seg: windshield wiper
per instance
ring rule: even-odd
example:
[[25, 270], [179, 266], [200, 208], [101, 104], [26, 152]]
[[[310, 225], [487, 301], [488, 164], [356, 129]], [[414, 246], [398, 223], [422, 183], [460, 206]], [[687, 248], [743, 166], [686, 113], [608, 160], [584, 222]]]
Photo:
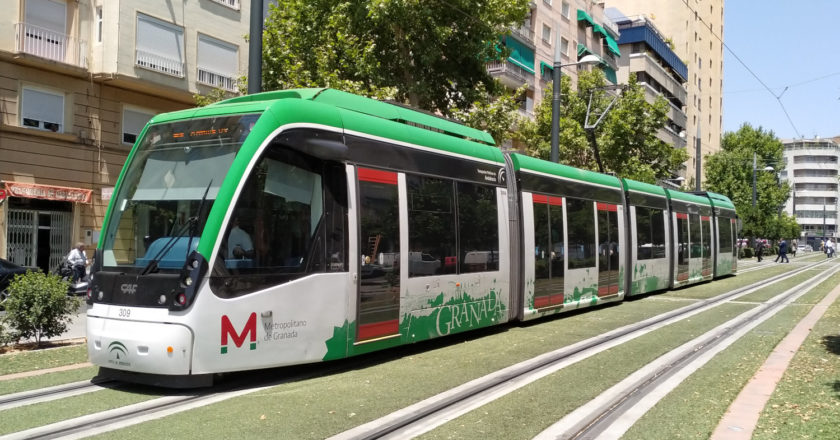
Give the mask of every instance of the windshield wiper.
[[153, 272], [157, 272], [159, 269], [158, 265], [160, 261], [172, 248], [178, 240], [183, 237], [189, 229], [190, 235], [186, 252], [188, 257], [190, 251], [192, 239], [196, 233], [197, 227], [203, 206], [207, 198], [207, 195], [212, 184], [212, 179], [211, 179], [200, 202], [196, 216], [189, 217], [174, 236], [170, 237], [163, 247], [149, 262], [140, 273], [139, 277]]

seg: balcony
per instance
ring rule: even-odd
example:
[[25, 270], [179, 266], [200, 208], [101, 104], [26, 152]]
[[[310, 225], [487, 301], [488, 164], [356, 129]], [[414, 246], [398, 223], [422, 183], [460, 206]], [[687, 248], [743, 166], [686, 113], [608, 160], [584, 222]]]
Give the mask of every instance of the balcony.
[[534, 39], [535, 38], [534, 33], [532, 30], [524, 26], [511, 29], [511, 33], [518, 39], [528, 44], [533, 48], [535, 44]]
[[184, 77], [185, 66], [182, 61], [155, 54], [138, 49], [136, 51], [136, 66], [155, 71], [180, 78]]
[[234, 92], [238, 91], [236, 78], [213, 72], [202, 67], [198, 67], [197, 76], [198, 77], [197, 81], [202, 84], [222, 89], [227, 91]]
[[17, 22], [15, 26], [15, 52], [28, 54], [38, 57], [87, 69], [86, 42], [67, 35], [58, 33], [51, 30], [26, 23]]
[[687, 102], [688, 98], [687, 92], [684, 86], [671, 75], [664, 67], [648, 54], [630, 54], [630, 72], [644, 72], [668, 91], [669, 94], [673, 96], [682, 103]]
[[240, 0], [212, 0], [213, 2], [221, 4], [226, 6], [235, 10], [240, 10]]
[[516, 65], [509, 61], [491, 61], [486, 64], [488, 73], [493, 76], [498, 78], [504, 85], [515, 90], [526, 83], [531, 89], [534, 85], [535, 79], [535, 75], [521, 67]]

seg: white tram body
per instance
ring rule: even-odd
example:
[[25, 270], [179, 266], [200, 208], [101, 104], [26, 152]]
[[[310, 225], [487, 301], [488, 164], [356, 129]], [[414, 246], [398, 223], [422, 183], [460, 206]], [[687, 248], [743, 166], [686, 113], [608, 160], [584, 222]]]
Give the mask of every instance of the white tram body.
[[528, 320], [734, 273], [735, 211], [728, 199], [714, 194], [692, 195], [499, 151], [488, 134], [417, 112], [328, 89], [301, 89], [236, 98], [196, 110], [157, 116], [143, 131], [119, 179], [97, 251], [88, 303], [87, 330], [89, 357], [105, 374], [132, 380], [182, 386], [209, 383], [213, 374], [331, 360], [517, 320]]

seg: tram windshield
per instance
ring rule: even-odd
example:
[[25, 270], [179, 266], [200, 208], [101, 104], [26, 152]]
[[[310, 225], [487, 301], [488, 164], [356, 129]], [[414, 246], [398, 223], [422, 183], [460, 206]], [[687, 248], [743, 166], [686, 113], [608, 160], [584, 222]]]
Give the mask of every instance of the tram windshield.
[[236, 154], [258, 118], [260, 114], [248, 114], [197, 119], [152, 125], [138, 143], [137, 150], [126, 172], [113, 206], [103, 243], [103, 267], [134, 267], [142, 269], [154, 261], [160, 269], [181, 269], [189, 252], [197, 247], [198, 235], [226, 174]]

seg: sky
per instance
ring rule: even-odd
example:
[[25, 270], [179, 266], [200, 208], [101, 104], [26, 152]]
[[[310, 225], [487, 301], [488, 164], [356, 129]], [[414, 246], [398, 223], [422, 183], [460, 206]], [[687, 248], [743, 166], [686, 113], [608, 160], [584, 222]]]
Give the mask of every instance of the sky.
[[[736, 131], [745, 122], [772, 132], [780, 139], [828, 137], [840, 136], [840, 33], [837, 29], [837, 21], [840, 16], [840, 1], [836, 0], [726, 0], [724, 6], [724, 45], [724, 50], [723, 131]], [[780, 101], [789, 116], [789, 120], [780, 104]]]

